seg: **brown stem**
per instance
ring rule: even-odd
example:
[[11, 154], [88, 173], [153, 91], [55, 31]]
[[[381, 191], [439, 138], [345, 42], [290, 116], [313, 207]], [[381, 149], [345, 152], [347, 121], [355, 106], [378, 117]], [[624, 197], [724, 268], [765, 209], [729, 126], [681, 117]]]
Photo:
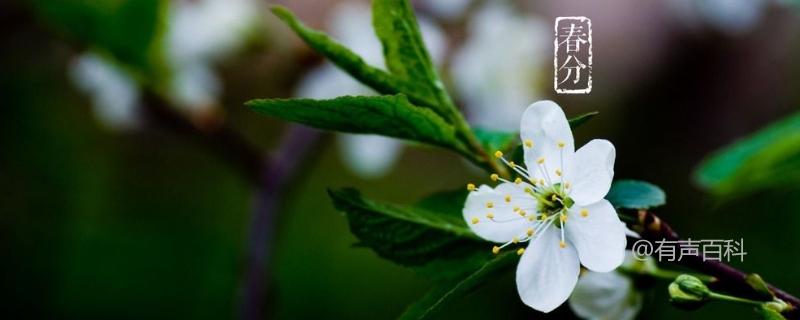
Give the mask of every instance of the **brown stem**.
[[239, 173], [256, 188], [256, 193], [250, 218], [246, 257], [240, 291], [239, 319], [264, 319], [270, 259], [273, 238], [281, 202], [281, 196], [292, 179], [298, 175], [300, 166], [311, 152], [320, 135], [318, 131], [295, 125], [289, 126], [284, 133], [279, 146], [268, 156], [251, 144], [235, 130], [224, 125], [205, 128], [197, 125], [173, 109], [166, 100], [151, 92], [146, 92], [143, 114], [148, 122], [176, 133], [203, 146], [210, 151], [215, 153], [237, 168]]
[[[711, 288], [722, 290], [746, 297], [758, 299], [758, 293], [748, 285], [745, 279], [748, 274], [720, 261], [712, 260], [705, 260], [699, 255], [683, 255], [681, 260], [674, 262], [692, 269], [715, 277], [716, 281], [711, 284]], [[667, 223], [651, 212], [642, 210], [638, 212], [635, 230], [639, 232], [643, 239], [653, 242], [663, 240], [676, 241], [675, 248], [678, 253], [681, 247], [680, 237]], [[791, 305], [792, 310], [784, 314], [788, 319], [800, 319], [800, 299], [770, 284], [769, 289], [774, 292], [776, 297]]]
[[165, 99], [154, 93], [148, 91], [144, 93], [143, 114], [146, 122], [174, 132], [191, 141], [199, 144], [218, 155], [235, 167], [247, 181], [257, 186], [261, 183], [259, 178], [264, 155], [236, 131], [226, 126], [219, 126], [211, 128], [203, 128], [197, 125], [175, 110]]

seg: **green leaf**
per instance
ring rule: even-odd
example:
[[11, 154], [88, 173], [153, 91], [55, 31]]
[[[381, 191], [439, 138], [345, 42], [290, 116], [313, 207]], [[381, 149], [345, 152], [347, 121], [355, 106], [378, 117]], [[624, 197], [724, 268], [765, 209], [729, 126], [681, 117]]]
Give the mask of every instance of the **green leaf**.
[[475, 270], [492, 256], [488, 245], [471, 232], [462, 218], [451, 213], [438, 213], [419, 207], [400, 206], [372, 201], [364, 198], [355, 189], [328, 190], [336, 209], [346, 214], [351, 231], [359, 240], [361, 245], [369, 247], [380, 256], [399, 264], [413, 268], [422, 274], [437, 279], [453, 279]]
[[152, 75], [163, 70], [162, 34], [165, 29], [165, 18], [169, 2], [160, 0], [127, 0], [105, 1], [67, 0], [54, 1], [34, 0], [31, 5], [40, 18], [49, 26], [79, 44], [102, 52], [109, 55], [119, 62], [147, 75]]
[[695, 179], [699, 185], [719, 196], [727, 196], [742, 195], [761, 190], [793, 185], [800, 179], [800, 113], [796, 113], [773, 124], [716, 152], [705, 160], [699, 167], [695, 173]]
[[590, 120], [594, 117], [600, 113], [596, 111], [593, 111], [571, 118], [568, 120], [571, 128], [573, 130], [584, 124]]
[[372, 8], [374, 30], [383, 45], [387, 66], [391, 73], [403, 79], [414, 81], [421, 81], [432, 84], [437, 80], [436, 72], [427, 49], [424, 43], [416, 18], [408, 1], [404, 0], [374, 0]]
[[376, 33], [382, 44], [387, 67], [392, 75], [409, 83], [418, 84], [416, 91], [423, 92], [423, 96], [435, 100], [436, 104], [430, 106], [448, 120], [453, 112], [452, 105], [435, 68], [423, 40], [417, 21], [410, 3], [406, 0], [373, 0], [372, 12], [373, 16], [373, 25]]
[[322, 32], [309, 28], [299, 21], [293, 13], [284, 7], [280, 6], [274, 6], [271, 11], [283, 21], [314, 50], [327, 58], [341, 69], [349, 74], [357, 80], [382, 94], [393, 94], [404, 93], [416, 104], [424, 106], [434, 106], [438, 103], [435, 98], [419, 92], [418, 84], [400, 79], [378, 68], [369, 65], [358, 55]]
[[423, 142], [458, 150], [463, 149], [463, 144], [456, 139], [454, 128], [435, 113], [428, 109], [418, 107], [410, 103], [403, 94], [392, 96], [345, 96], [327, 100], [301, 99], [260, 99], [248, 101], [247, 106], [260, 113], [322, 129], [353, 133], [361, 133], [376, 134]]
[[448, 303], [467, 294], [483, 283], [490, 277], [506, 269], [519, 260], [515, 252], [506, 252], [488, 261], [478, 269], [464, 278], [437, 285], [418, 301], [409, 306], [399, 318], [404, 320], [419, 319], [427, 319], [436, 314], [444, 306]]
[[474, 128], [473, 130], [477, 138], [485, 150], [489, 152], [493, 152], [497, 150], [503, 151], [507, 151], [514, 147], [519, 140], [519, 134], [512, 132], [502, 132], [479, 128]]
[[609, 192], [606, 197], [616, 208], [637, 209], [646, 209], [664, 205], [666, 202], [666, 196], [663, 190], [657, 186], [647, 182], [635, 180], [618, 180], [613, 183]]
[[464, 188], [460, 188], [456, 190], [442, 191], [430, 195], [424, 198], [415, 204], [415, 207], [424, 209], [442, 215], [446, 215], [460, 219], [462, 218], [462, 210], [469, 192]]

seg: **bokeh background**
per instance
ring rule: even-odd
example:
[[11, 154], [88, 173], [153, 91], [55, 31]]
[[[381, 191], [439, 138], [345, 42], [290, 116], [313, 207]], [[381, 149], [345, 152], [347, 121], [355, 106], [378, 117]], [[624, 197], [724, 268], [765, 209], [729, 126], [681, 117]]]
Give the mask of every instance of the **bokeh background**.
[[[358, 50], [374, 50], [366, 1], [80, 0], [9, 1], [0, 2], [0, 237], [1, 310], [5, 318], [219, 319], [247, 316], [248, 287], [263, 287], [263, 295], [255, 295], [261, 317], [283, 319], [330, 318], [362, 319], [393, 318], [430, 287], [428, 280], [356, 246], [343, 216], [331, 207], [325, 188], [354, 186], [371, 198], [408, 204], [438, 190], [461, 188], [468, 181], [486, 181], [482, 173], [453, 154], [440, 150], [370, 139], [362, 140], [302, 129], [252, 113], [242, 103], [253, 98], [338, 95], [364, 90], [350, 85], [268, 12], [270, 4], [286, 5], [311, 27], [327, 30]], [[744, 239], [747, 257], [733, 265], [759, 274], [791, 293], [800, 293], [800, 277], [794, 272], [800, 264], [800, 189], [795, 182], [726, 200], [703, 192], [692, 179], [693, 170], [710, 152], [798, 110], [800, 103], [800, 6], [788, 1], [754, 0], [467, 1], [421, 0], [412, 3], [432, 33], [430, 47], [449, 87], [473, 123], [516, 131], [515, 116], [536, 99], [554, 99], [571, 115], [597, 110], [601, 114], [575, 132], [578, 145], [598, 136], [611, 140], [617, 147], [616, 177], [648, 180], [666, 190], [668, 204], [657, 212], [687, 238]], [[552, 89], [552, 24], [556, 16], [590, 16], [594, 29], [594, 89], [589, 95], [555, 95]], [[510, 273], [446, 309], [441, 318], [545, 317], [521, 304]], [[751, 315], [747, 307], [712, 304], [692, 314], [669, 306], [663, 282], [647, 292], [641, 319], [736, 319]], [[284, 164], [275, 171], [263, 172], [263, 155]], [[566, 305], [547, 317], [573, 318]]]

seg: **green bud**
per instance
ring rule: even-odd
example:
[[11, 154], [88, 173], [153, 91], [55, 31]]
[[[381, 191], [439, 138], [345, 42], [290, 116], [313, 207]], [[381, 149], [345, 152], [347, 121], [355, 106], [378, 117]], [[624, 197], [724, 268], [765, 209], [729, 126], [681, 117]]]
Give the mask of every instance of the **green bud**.
[[759, 314], [761, 318], [761, 319], [768, 320], [786, 320], [786, 318], [779, 312], [768, 306], [768, 304], [764, 304], [756, 309], [756, 310]]
[[789, 304], [788, 304], [782, 300], [776, 298], [772, 301], [764, 303], [762, 307], [767, 308], [773, 310], [779, 313], [781, 313], [789, 310], [790, 308]]
[[680, 275], [668, 286], [668, 290], [670, 297], [670, 302], [677, 307], [688, 309], [696, 309], [704, 305], [709, 300], [710, 292], [706, 285], [701, 281], [695, 277], [687, 275]]
[[755, 292], [759, 294], [760, 298], [764, 300], [771, 300], [774, 298], [774, 294], [769, 288], [766, 282], [757, 274], [748, 274], [745, 278], [746, 283], [752, 288], [753, 288]]

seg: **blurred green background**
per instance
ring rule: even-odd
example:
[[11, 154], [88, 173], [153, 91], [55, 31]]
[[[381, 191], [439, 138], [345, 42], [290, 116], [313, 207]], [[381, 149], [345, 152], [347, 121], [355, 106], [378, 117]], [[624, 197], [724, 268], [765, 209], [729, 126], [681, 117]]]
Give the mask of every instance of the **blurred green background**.
[[[2, 311], [9, 318], [237, 318], [245, 272], [249, 225], [257, 191], [246, 171], [227, 154], [170, 127], [146, 121], [126, 131], [98, 121], [87, 95], [76, 88], [69, 69], [76, 57], [89, 49], [110, 56], [133, 73], [145, 92], [162, 95], [169, 62], [159, 53], [170, 2], [153, 0], [63, 1], [5, 1], [0, 6], [0, 89], [3, 99], [0, 115], [0, 270], [3, 288]], [[800, 225], [800, 181], [792, 181], [735, 198], [721, 199], [702, 191], [692, 180], [693, 169], [712, 151], [798, 110], [800, 75], [800, 21], [795, 5], [766, 1], [757, 9], [759, 18], [743, 31], [727, 32], [734, 27], [705, 24], [700, 17], [689, 23], [668, 14], [664, 2], [620, 0], [601, 5], [570, 1], [508, 2], [526, 14], [539, 15], [548, 24], [558, 15], [588, 15], [595, 21], [595, 89], [590, 95], [556, 96], [544, 81], [541, 98], [556, 100], [570, 116], [597, 109], [601, 114], [575, 132], [578, 145], [598, 136], [611, 140], [617, 147], [616, 177], [647, 180], [665, 189], [669, 203], [657, 212], [685, 237], [709, 239], [744, 239], [746, 258], [734, 266], [759, 273], [767, 280], [792, 293], [800, 293], [800, 278], [793, 272], [800, 264], [800, 239], [795, 232]], [[332, 209], [325, 188], [354, 186], [371, 198], [409, 204], [437, 190], [461, 188], [466, 182], [486, 182], [483, 174], [453, 154], [416, 145], [405, 149], [396, 165], [382, 177], [363, 179], [350, 171], [340, 157], [339, 141], [325, 133], [309, 153], [287, 156], [300, 164], [300, 172], [283, 190], [271, 240], [266, 275], [265, 317], [282, 319], [329, 318], [366, 319], [395, 317], [431, 285], [427, 280], [362, 248], [356, 248], [343, 216]], [[236, 53], [213, 63], [223, 89], [211, 112], [177, 112], [201, 127], [208, 122], [234, 129], [255, 149], [265, 153], [275, 149], [287, 124], [257, 115], [241, 106], [248, 98], [291, 97], [303, 75], [323, 61], [267, 13], [270, 2], [257, 3], [257, 25]], [[471, 319], [520, 316], [546, 318], [520, 303], [511, 273], [447, 308], [441, 317]], [[748, 312], [746, 307], [712, 304], [692, 314], [670, 307], [663, 282], [648, 292], [641, 319], [738, 319]], [[325, 28], [329, 10], [342, 1], [282, 1], [312, 27]], [[453, 49], [465, 40], [470, 13], [481, 5], [478, 0], [458, 17], [439, 20]], [[573, 318], [566, 305], [548, 317]], [[417, 10], [435, 17], [430, 7], [418, 1]], [[548, 79], [551, 70], [544, 66], [542, 78]]]

